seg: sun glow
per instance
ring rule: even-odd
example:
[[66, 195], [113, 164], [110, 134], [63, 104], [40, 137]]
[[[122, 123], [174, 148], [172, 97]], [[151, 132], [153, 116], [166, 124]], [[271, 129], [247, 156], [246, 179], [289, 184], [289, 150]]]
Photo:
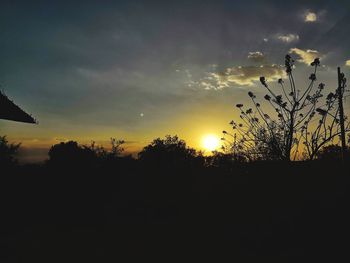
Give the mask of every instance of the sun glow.
[[204, 149], [208, 151], [213, 151], [217, 150], [220, 145], [220, 138], [218, 136], [210, 134], [211, 135], [205, 135], [202, 140], [202, 144]]

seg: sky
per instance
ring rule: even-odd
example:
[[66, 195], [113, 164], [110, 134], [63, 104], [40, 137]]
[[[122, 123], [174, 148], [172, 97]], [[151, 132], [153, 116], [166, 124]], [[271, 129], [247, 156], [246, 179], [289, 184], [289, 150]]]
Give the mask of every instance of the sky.
[[[337, 81], [336, 69], [338, 65], [346, 75], [350, 76], [350, 36], [348, 27], [350, 23], [350, 1], [257, 1], [252, 0], [236, 1], [102, 1], [10, 1], [2, 0], [0, 11], [0, 88], [14, 101], [39, 121], [39, 125], [32, 125], [0, 120], [0, 134], [7, 135], [10, 142], [22, 142], [22, 159], [28, 161], [44, 160], [50, 146], [61, 141], [76, 140], [84, 144], [94, 141], [107, 147], [110, 137], [126, 140], [125, 150], [133, 154], [158, 137], [163, 137], [167, 134], [176, 135], [185, 140], [189, 146], [201, 149], [203, 136], [210, 134], [221, 136], [221, 132], [229, 127], [229, 122], [240, 114], [233, 105], [249, 102], [248, 91], [252, 91], [262, 98], [265, 93], [259, 84], [259, 76], [265, 76], [271, 83], [284, 76], [284, 56], [289, 53], [297, 60], [295, 71], [297, 84], [301, 86], [306, 85], [311, 70], [309, 63], [318, 56], [322, 65], [318, 77], [326, 86], [326, 90], [335, 90]], [[345, 111], [349, 111], [350, 102], [346, 100]]]

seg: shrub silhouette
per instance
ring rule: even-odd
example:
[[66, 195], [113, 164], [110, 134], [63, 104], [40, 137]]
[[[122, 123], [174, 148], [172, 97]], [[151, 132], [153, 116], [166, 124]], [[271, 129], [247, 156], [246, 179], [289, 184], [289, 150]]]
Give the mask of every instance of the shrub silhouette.
[[9, 143], [9, 142], [6, 137], [7, 136], [0, 136], [0, 166], [5, 166], [15, 164], [17, 163], [16, 154], [17, 156], [20, 146], [20, 144]]
[[[321, 149], [317, 154], [317, 159], [325, 161], [340, 161], [341, 159], [342, 154], [342, 150], [341, 146], [337, 145], [328, 145]], [[349, 160], [350, 156], [349, 154], [350, 152], [348, 147], [346, 153], [344, 157], [348, 160]]]
[[210, 156], [206, 157], [206, 166], [218, 167], [219, 168], [225, 169], [229, 169], [236, 164], [240, 164], [246, 162], [246, 160], [245, 156], [231, 153], [227, 153], [215, 151], [212, 156]]

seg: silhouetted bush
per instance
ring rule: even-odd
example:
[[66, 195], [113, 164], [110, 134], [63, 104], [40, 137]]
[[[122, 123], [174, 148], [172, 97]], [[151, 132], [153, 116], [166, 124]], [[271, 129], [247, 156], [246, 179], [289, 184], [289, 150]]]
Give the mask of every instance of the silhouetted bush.
[[[317, 159], [327, 161], [340, 161], [342, 158], [342, 150], [341, 146], [337, 145], [328, 145], [320, 150], [317, 155]], [[348, 147], [344, 157], [348, 160], [349, 160], [350, 156], [350, 152]]]
[[218, 151], [214, 152], [212, 156], [206, 157], [206, 166], [211, 166], [221, 168], [227, 170], [231, 168], [236, 164], [238, 164], [246, 162], [246, 161], [245, 157], [240, 155], [236, 155], [232, 153], [227, 153], [217, 152]]

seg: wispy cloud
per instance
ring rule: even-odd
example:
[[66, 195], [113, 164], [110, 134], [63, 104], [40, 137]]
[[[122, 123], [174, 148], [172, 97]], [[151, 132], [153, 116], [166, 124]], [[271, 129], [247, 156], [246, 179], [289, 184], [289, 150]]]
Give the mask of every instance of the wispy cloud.
[[271, 80], [276, 80], [280, 78], [285, 75], [283, 67], [273, 64], [272, 65], [252, 66], [240, 66], [228, 68], [221, 72], [211, 72], [204, 78], [199, 82], [202, 88], [207, 89], [213, 89], [218, 90], [234, 86], [252, 86], [258, 81], [261, 76], [265, 76], [267, 78]]
[[258, 51], [254, 51], [256, 52], [249, 52], [247, 57], [248, 59], [253, 61], [256, 62], [261, 62], [265, 60], [265, 56], [262, 52]]
[[325, 57], [319, 51], [310, 49], [304, 50], [297, 48], [291, 48], [289, 51], [290, 53], [298, 55], [299, 57], [298, 61], [305, 64], [309, 65], [310, 63], [314, 61], [315, 58], [320, 58]]
[[286, 35], [279, 34], [276, 36], [278, 40], [283, 41], [281, 42], [288, 43], [295, 42], [299, 41], [300, 38], [298, 34], [293, 34], [289, 33], [291, 34], [284, 34]]

